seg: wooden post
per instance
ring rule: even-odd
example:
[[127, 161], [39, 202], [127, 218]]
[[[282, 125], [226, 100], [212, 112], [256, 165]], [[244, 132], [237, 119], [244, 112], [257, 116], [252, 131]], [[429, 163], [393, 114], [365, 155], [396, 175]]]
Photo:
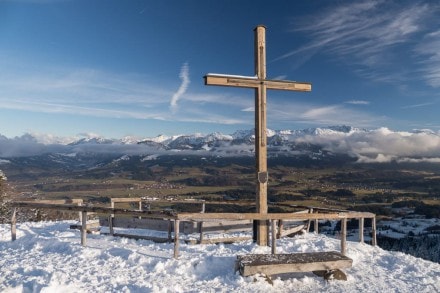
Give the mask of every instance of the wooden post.
[[283, 220], [279, 220], [278, 223], [277, 239], [281, 239], [282, 235], [282, 232], [284, 228]]
[[108, 220], [109, 222], [109, 231], [110, 235], [112, 235], [113, 237], [114, 233], [114, 219], [113, 215], [110, 215], [108, 219], [110, 220]]
[[198, 223], [198, 228], [200, 236], [200, 240], [199, 241], [201, 245], [203, 241], [203, 221], [199, 222]]
[[373, 217], [372, 220], [372, 245], [375, 246], [377, 245], [376, 232], [376, 217]]
[[88, 212], [84, 211], [82, 213], [82, 220], [81, 237], [81, 244], [82, 246], [86, 246], [86, 242], [87, 226], [87, 213]]
[[202, 208], [201, 213], [205, 213], [206, 206], [205, 203], [202, 203]]
[[[82, 223], [82, 212], [78, 212], [79, 216], [79, 223]], [[82, 202], [83, 204], [82, 200], [76, 204], [79, 206], [82, 206]]]
[[272, 236], [271, 241], [272, 239], [271, 248], [271, 252], [272, 254], [276, 254], [276, 235], [277, 237], [276, 221], [277, 220], [273, 219], [271, 221], [271, 231]]
[[16, 214], [17, 208], [14, 208], [12, 215], [11, 222], [11, 237], [12, 241], [15, 241], [16, 239]]
[[176, 219], [174, 222], [174, 258], [176, 259], [178, 258], [179, 250], [179, 229], [180, 221]]
[[317, 234], [319, 233], [319, 221], [320, 220], [316, 219], [314, 221], [314, 233]]
[[360, 243], [364, 243], [364, 218], [360, 218], [359, 221], [359, 241]]
[[[267, 129], [266, 86], [264, 82], [261, 82], [258, 88], [255, 89], [255, 141], [256, 163], [257, 189], [257, 199], [256, 203], [257, 213], [263, 214], [267, 214], [268, 210], [267, 199], [267, 184], [268, 180], [267, 163]], [[266, 28], [263, 26], [257, 26], [254, 31], [255, 35], [255, 45], [254, 49], [255, 63], [255, 73], [259, 80], [266, 80], [266, 47], [265, 34]], [[268, 246], [268, 241], [267, 236], [268, 232], [267, 221], [259, 221], [257, 225], [258, 232], [257, 235], [257, 245]]]
[[[307, 228], [306, 232], [309, 233], [310, 232], [311, 220], [310, 218], [308, 221]], [[313, 213], [313, 208], [310, 208], [309, 210], [309, 214], [312, 213]]]
[[172, 237], [172, 235], [171, 234], [173, 229], [172, 228], [172, 222], [170, 218], [168, 221], [168, 243], [171, 243]]
[[346, 244], [347, 226], [347, 219], [345, 218], [344, 217], [341, 221], [341, 254], [346, 255]]

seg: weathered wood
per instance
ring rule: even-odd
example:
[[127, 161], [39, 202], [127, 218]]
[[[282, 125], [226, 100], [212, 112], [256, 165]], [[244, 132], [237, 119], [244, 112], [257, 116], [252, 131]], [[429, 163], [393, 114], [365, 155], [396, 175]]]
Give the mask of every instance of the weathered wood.
[[236, 237], [222, 237], [208, 238], [204, 238], [202, 242], [199, 241], [201, 240], [193, 239], [185, 240], [186, 243], [195, 244], [218, 244], [216, 243], [230, 244], [238, 242], [243, 241], [251, 240], [253, 238], [250, 236], [238, 236]]
[[360, 243], [364, 243], [364, 218], [359, 218], [359, 241]]
[[[266, 85], [262, 82], [255, 86], [255, 148], [256, 164], [257, 186], [257, 198], [256, 205], [257, 213], [263, 214], [267, 214], [268, 210], [267, 199], [267, 185], [268, 181], [267, 162], [267, 128]], [[255, 62], [255, 74], [260, 81], [265, 80], [266, 78], [266, 45], [265, 34], [266, 28], [263, 26], [257, 26], [254, 31], [255, 33], [255, 46], [254, 50]], [[257, 222], [257, 241], [258, 245], [268, 246], [268, 226], [266, 221], [260, 221]]]
[[[311, 219], [308, 219], [307, 228], [306, 232], [309, 233], [311, 224]], [[310, 208], [308, 211], [309, 214], [313, 213], [313, 208]]]
[[123, 203], [138, 202], [142, 202], [142, 199], [140, 198], [110, 198], [111, 203]]
[[281, 237], [286, 236], [288, 236], [299, 232], [305, 228], [305, 225], [297, 225], [299, 226], [292, 227], [287, 229], [283, 231], [281, 231]]
[[[86, 230], [87, 228], [87, 233], [90, 233], [98, 231], [100, 227], [99, 222], [94, 222], [92, 223], [87, 223]], [[68, 227], [71, 229], [75, 229], [80, 230], [82, 229], [82, 222], [79, 224], [72, 224]]]
[[61, 200], [42, 200], [28, 201], [34, 203], [51, 204], [81, 204], [83, 203], [83, 199], [65, 199]]
[[12, 241], [15, 241], [16, 239], [16, 218], [17, 208], [14, 208], [12, 213], [11, 222], [11, 237]]
[[[268, 173], [267, 170], [267, 120], [266, 93], [267, 89], [271, 89], [301, 91], [311, 91], [311, 84], [307, 83], [299, 83], [287, 81], [266, 80], [266, 37], [265, 39], [266, 29], [264, 25], [258, 25], [254, 31], [254, 53], [255, 77], [248, 77], [228, 75], [211, 74], [205, 75], [205, 85], [229, 86], [255, 88], [255, 146], [256, 168], [256, 207], [257, 213], [263, 215], [268, 213], [267, 192]], [[268, 246], [268, 234], [269, 232], [267, 220], [260, 219], [256, 219], [256, 238], [258, 245]]]
[[336, 270], [318, 271], [313, 271], [314, 274], [318, 276], [322, 277], [326, 280], [329, 281], [333, 279], [347, 281], [347, 277], [345, 273], [342, 271], [338, 269], [334, 269]]
[[314, 233], [317, 234], [319, 233], [319, 221], [320, 220], [316, 219], [314, 221]]
[[271, 240], [271, 252], [272, 254], [276, 254], [276, 240], [277, 238], [276, 220], [271, 220], [271, 233], [272, 231]]
[[341, 220], [341, 254], [346, 255], [346, 246], [347, 228], [347, 219], [345, 218]]
[[82, 246], [86, 246], [86, 242], [87, 228], [87, 213], [88, 212], [84, 211], [82, 213], [82, 221], [81, 238], [81, 244]]
[[[112, 213], [108, 218], [108, 224], [110, 235], [114, 235], [114, 216]], [[100, 220], [100, 224], [103, 225], [101, 222], [101, 218]]]
[[343, 218], [358, 218], [362, 217], [367, 218], [372, 218], [375, 216], [373, 213], [363, 212], [342, 212], [340, 213], [314, 213], [308, 214], [286, 213], [270, 213], [266, 214], [254, 213], [180, 213], [176, 214], [176, 218], [180, 220], [192, 220], [194, 221], [201, 220], [205, 221], [210, 220], [249, 220], [253, 219], [258, 220], [269, 220], [273, 219], [292, 220], [305, 220], [312, 219], [310, 220], [318, 219], [339, 220]]
[[[261, 84], [261, 80], [251, 76], [247, 77], [243, 76], [223, 75], [219, 74], [208, 74], [204, 76], [205, 81], [205, 85], [228, 86], [234, 87], [251, 88], [256, 88]], [[281, 80], [268, 80], [266, 79], [263, 81], [267, 89], [277, 90], [300, 91], [311, 91], [311, 84], [312, 83]]]
[[376, 230], [376, 218], [375, 215], [372, 219], [372, 245], [375, 246], [377, 245]]
[[[141, 229], [146, 229], [158, 231], [167, 231], [169, 225], [168, 220], [159, 219], [133, 218], [114, 217], [112, 220], [112, 227], [126, 228]], [[101, 226], [110, 226], [110, 219], [101, 217], [100, 222]]]
[[[114, 234], [110, 236], [117, 237], [119, 237], [131, 239], [140, 240], [148, 240], [152, 241], [156, 243], [165, 243], [170, 241], [167, 238], [163, 237], [151, 236], [141, 235], [137, 235], [121, 233], [114, 233]], [[100, 233], [103, 235], [111, 235], [108, 233]]]
[[198, 223], [199, 236], [200, 234], [199, 239], [200, 243], [203, 243], [204, 234], [203, 230], [203, 226], [204, 222], [203, 221], [201, 222]]
[[108, 214], [112, 214], [136, 216], [141, 216], [146, 218], [165, 219], [174, 219], [176, 215], [171, 212], [162, 212], [142, 211], [126, 209], [121, 209], [117, 208], [113, 209], [108, 207], [88, 206], [80, 206], [68, 204], [50, 204], [30, 202], [11, 202], [11, 206], [15, 207], [32, 208], [50, 209], [63, 211], [94, 212]]
[[294, 272], [304, 272], [323, 271], [347, 268], [352, 267], [352, 259], [337, 252], [331, 251], [333, 252], [318, 252], [304, 253], [282, 254], [254, 254], [237, 256], [239, 270], [242, 276], [248, 276], [260, 273], [270, 276], [270, 275]]
[[168, 242], [170, 243], [172, 240], [172, 235], [173, 223], [169, 218], [168, 221]]
[[177, 218], [174, 222], [174, 258], [176, 259], [178, 258], [179, 250], [179, 230], [180, 222]]
[[284, 228], [284, 222], [283, 220], [279, 220], [278, 223], [277, 239], [279, 239], [284, 235], [282, 235]]

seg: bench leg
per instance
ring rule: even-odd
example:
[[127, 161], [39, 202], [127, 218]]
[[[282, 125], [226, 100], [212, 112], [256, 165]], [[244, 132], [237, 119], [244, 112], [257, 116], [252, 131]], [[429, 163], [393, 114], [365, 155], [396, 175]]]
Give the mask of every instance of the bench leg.
[[340, 280], [347, 281], [347, 277], [345, 273], [342, 270], [336, 269], [332, 270], [320, 271], [313, 271], [314, 274], [318, 276], [323, 277], [326, 281], [335, 280]]

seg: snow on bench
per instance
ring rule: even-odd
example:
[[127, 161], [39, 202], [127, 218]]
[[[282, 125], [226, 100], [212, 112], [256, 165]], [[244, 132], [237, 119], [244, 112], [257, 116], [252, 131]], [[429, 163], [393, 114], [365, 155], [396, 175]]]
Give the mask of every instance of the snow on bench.
[[329, 252], [293, 253], [294, 254], [255, 254], [241, 255], [237, 256], [237, 268], [242, 276], [248, 276], [260, 273], [269, 276], [279, 274], [297, 272], [313, 272], [320, 276], [324, 276], [326, 279], [331, 277], [331, 274], [337, 271], [339, 276], [342, 274], [341, 278], [346, 280], [346, 276], [340, 269], [352, 267], [352, 259], [336, 251], [331, 251]]

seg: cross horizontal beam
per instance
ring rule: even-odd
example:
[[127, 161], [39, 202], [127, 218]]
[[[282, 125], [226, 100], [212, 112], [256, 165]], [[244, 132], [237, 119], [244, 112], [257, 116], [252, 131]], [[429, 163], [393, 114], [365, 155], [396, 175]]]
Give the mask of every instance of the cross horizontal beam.
[[281, 80], [271, 80], [265, 79], [261, 80], [256, 77], [239, 76], [231, 75], [226, 75], [208, 74], [204, 77], [205, 81], [205, 85], [229, 86], [234, 87], [252, 88], [256, 88], [263, 84], [266, 86], [266, 89], [283, 90], [297, 91], [301, 91], [306, 92], [311, 91], [311, 83], [291, 81]]

